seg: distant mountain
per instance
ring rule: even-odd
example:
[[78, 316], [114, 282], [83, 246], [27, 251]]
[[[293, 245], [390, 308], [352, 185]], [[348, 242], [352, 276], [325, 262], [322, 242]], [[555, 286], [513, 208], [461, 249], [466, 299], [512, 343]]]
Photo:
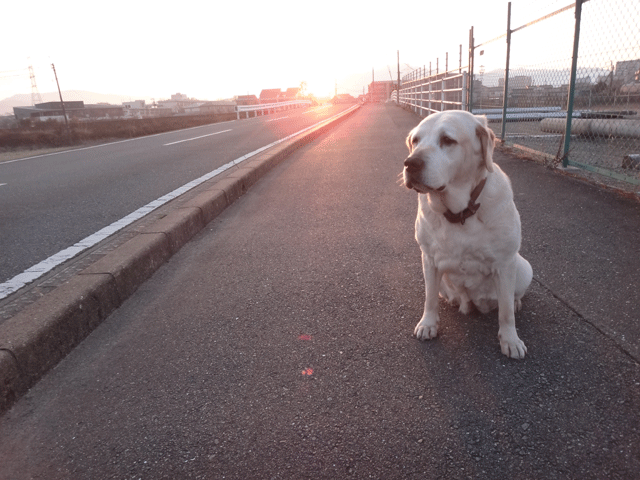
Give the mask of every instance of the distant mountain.
[[[93, 92], [74, 90], [62, 92], [63, 101], [82, 101], [86, 104], [108, 103], [114, 105], [119, 105], [126, 101], [139, 100], [143, 100], [150, 102], [152, 98], [126, 95], [102, 94]], [[0, 115], [9, 115], [13, 114], [13, 107], [32, 105], [32, 98], [31, 94], [19, 94], [0, 100]], [[59, 96], [58, 92], [49, 92], [40, 94], [43, 102], [59, 101]]]

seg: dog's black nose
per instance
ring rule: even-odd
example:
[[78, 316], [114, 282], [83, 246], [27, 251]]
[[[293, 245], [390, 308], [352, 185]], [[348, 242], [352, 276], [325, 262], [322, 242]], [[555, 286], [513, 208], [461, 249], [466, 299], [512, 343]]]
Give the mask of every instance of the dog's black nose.
[[404, 166], [406, 167], [408, 171], [412, 172], [416, 172], [424, 168], [425, 163], [423, 159], [419, 157], [408, 157], [404, 162]]

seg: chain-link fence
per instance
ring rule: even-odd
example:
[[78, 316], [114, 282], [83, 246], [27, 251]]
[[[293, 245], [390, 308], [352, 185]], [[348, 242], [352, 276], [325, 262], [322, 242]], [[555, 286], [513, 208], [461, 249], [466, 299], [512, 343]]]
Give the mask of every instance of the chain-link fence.
[[640, 3], [620, 0], [584, 0], [575, 4], [560, 6], [528, 21], [514, 11], [507, 13], [510, 25], [506, 34], [496, 39], [474, 45], [472, 108], [473, 113], [486, 113], [496, 134], [506, 143], [543, 156], [548, 162], [579, 167], [635, 184], [640, 184], [640, 168], [637, 156], [640, 152]]
[[[436, 112], [454, 109], [467, 109], [468, 95], [468, 65], [466, 65], [467, 56], [463, 55], [463, 48], [460, 44], [455, 66], [450, 64], [450, 56], [447, 51], [442, 67], [439, 58], [434, 62], [412, 71], [402, 78], [400, 92], [400, 103], [422, 116], [426, 116]], [[463, 67], [463, 58], [466, 62]], [[395, 96], [391, 98], [395, 101]]]
[[[492, 129], [503, 142], [542, 157], [551, 164], [578, 167], [640, 186], [640, 2], [625, 0], [583, 0], [569, 4], [564, 0], [543, 0], [539, 2], [513, 1], [504, 9], [505, 32], [484, 32], [481, 25], [472, 27], [469, 44], [469, 76], [474, 79], [467, 84], [468, 108], [474, 113], [487, 115]], [[417, 72], [403, 78], [403, 87], [414, 87], [414, 101]], [[480, 42], [474, 40], [476, 35], [489, 40]], [[462, 101], [458, 109], [467, 106]], [[428, 115], [422, 108], [418, 113]]]

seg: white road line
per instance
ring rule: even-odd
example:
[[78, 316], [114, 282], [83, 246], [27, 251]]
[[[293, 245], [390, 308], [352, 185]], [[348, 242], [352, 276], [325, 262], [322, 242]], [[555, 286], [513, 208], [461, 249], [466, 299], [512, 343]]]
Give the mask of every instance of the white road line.
[[232, 167], [274, 146], [290, 139], [336, 117], [345, 112], [341, 112], [311, 126], [285, 137], [236, 159], [214, 170], [155, 200], [117, 221], [80, 241], [72, 246], [61, 251], [33, 266], [25, 271], [0, 285], [0, 300], [5, 298], [19, 289], [42, 276], [57, 266], [72, 258], [87, 249], [94, 246], [101, 241], [125, 227], [155, 210], [161, 206]]
[[268, 120], [265, 122], [271, 122], [280, 120], [285, 119], [290, 117], [288, 116], [284, 116], [286, 117], [281, 117]]
[[182, 140], [169, 143], [162, 145], [164, 146], [168, 146], [190, 141], [215, 135], [232, 131], [231, 129], [213, 133], [200, 136]]
[[0, 186], [8, 185], [6, 183], [1, 183]]

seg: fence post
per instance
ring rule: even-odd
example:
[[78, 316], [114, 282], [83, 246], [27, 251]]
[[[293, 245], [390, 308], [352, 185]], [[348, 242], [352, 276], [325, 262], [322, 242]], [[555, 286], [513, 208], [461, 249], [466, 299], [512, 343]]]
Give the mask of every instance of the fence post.
[[422, 77], [420, 83], [420, 100], [419, 102], [420, 116], [423, 116], [424, 104], [423, 99], [424, 101], [424, 80], [425, 76], [424, 74], [425, 72], [423, 68], [422, 73]]
[[506, 124], [506, 118], [508, 102], [508, 82], [509, 78], [510, 58], [511, 36], [510, 19], [511, 21], [511, 2], [508, 2], [507, 36], [507, 51], [506, 58], [505, 75], [504, 84], [503, 107], [502, 118], [501, 137], [501, 141], [503, 144], [505, 140]]
[[442, 111], [446, 110], [445, 97], [445, 92], [446, 84], [445, 80], [446, 76], [445, 72], [440, 79], [440, 111]]
[[468, 91], [467, 80], [468, 76], [467, 72], [462, 73], [463, 77], [462, 78], [462, 90], [461, 97], [462, 104], [461, 109], [467, 111], [468, 111], [468, 105], [466, 104], [468, 97]]
[[428, 106], [429, 110], [428, 114], [429, 116], [432, 112], [432, 66], [430, 61], [429, 78], [429, 93]]
[[400, 70], [399, 49], [397, 52], [397, 95], [396, 104], [400, 104], [400, 87], [401, 87]]
[[568, 157], [570, 145], [571, 129], [573, 109], [575, 89], [579, 40], [581, 17], [581, 12], [583, 0], [576, 0], [575, 7], [575, 21], [574, 40], [572, 61], [570, 81], [568, 97], [567, 117], [564, 142], [562, 162], [563, 168], [568, 167]]
[[474, 37], [473, 35], [474, 31], [474, 27], [472, 26], [469, 31], [469, 84], [468, 111], [472, 113], [473, 107], [473, 96], [474, 74]]

